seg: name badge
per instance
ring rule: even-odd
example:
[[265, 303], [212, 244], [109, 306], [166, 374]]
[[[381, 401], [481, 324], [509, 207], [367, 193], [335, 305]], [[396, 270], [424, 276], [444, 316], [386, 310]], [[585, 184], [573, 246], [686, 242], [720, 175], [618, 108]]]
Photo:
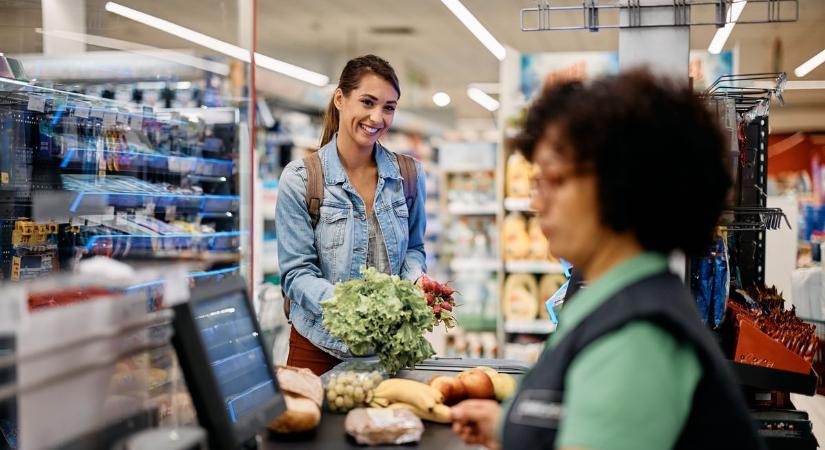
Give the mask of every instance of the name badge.
[[558, 429], [560, 423], [564, 416], [563, 397], [561, 392], [551, 390], [535, 389], [527, 389], [520, 393], [510, 409], [510, 421], [516, 424], [551, 429]]

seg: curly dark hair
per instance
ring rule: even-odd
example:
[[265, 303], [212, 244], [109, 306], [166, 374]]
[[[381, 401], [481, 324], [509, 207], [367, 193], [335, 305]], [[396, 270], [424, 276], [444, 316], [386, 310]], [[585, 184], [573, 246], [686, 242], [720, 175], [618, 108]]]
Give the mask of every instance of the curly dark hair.
[[646, 70], [635, 70], [585, 83], [577, 81], [564, 82], [547, 89], [529, 108], [522, 131], [514, 143], [531, 159], [537, 143], [550, 135], [546, 130], [557, 126], [559, 142], [552, 142], [553, 147], [577, 166], [591, 171], [596, 175], [601, 221], [617, 232], [631, 231], [646, 250], [665, 252], [680, 249], [690, 256], [706, 252], [732, 182], [723, 158], [727, 152], [723, 135], [716, 119], [687, 85], [656, 77]]

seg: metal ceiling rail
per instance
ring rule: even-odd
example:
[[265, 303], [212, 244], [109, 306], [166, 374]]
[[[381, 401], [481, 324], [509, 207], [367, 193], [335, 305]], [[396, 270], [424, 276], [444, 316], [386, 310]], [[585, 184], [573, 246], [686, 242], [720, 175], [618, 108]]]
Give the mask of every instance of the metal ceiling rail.
[[[645, 0], [621, 0], [610, 3], [599, 3], [599, 0], [581, 0], [581, 5], [551, 6], [551, 0], [537, 0], [537, 7], [521, 9], [520, 21], [521, 31], [545, 31], [588, 30], [594, 32], [605, 29], [694, 26], [711, 26], [722, 27], [731, 21], [728, 13], [731, 6], [746, 0], [664, 0], [643, 2]], [[748, 0], [752, 4], [765, 4], [765, 16], [735, 20], [739, 24], [748, 24], [790, 22], [798, 21], [799, 7], [798, 0]], [[643, 20], [642, 10], [665, 10], [670, 9], [673, 13], [671, 19], [659, 21]], [[575, 14], [581, 12], [581, 24], [564, 26], [553, 25], [561, 15]], [[692, 19], [693, 9], [706, 10], [714, 9], [715, 20]], [[618, 18], [611, 23], [603, 22], [603, 13], [609, 13], [611, 18]]]

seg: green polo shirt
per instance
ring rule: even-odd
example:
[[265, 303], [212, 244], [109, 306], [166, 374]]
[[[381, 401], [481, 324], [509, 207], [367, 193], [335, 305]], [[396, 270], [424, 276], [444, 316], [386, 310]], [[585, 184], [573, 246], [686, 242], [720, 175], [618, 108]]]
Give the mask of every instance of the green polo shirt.
[[[565, 378], [565, 415], [561, 422], [556, 444], [558, 448], [629, 450], [673, 448], [690, 413], [694, 392], [702, 374], [701, 364], [691, 345], [679, 341], [653, 323], [638, 320], [599, 339], [591, 344], [572, 361]], [[549, 341], [545, 351], [552, 351], [562, 338], [616, 293], [641, 279], [668, 270], [667, 258], [661, 254], [645, 253], [620, 264], [580, 291], [561, 312], [558, 328]]]

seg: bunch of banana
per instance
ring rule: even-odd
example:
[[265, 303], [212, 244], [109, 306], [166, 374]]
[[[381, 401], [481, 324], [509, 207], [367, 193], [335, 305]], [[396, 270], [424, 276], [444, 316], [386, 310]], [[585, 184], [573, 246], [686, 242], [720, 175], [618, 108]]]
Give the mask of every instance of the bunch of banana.
[[383, 381], [375, 388], [370, 406], [375, 407], [409, 410], [422, 419], [442, 423], [449, 423], [451, 419], [450, 408], [443, 404], [444, 398], [441, 392], [423, 383], [411, 380], [394, 378]]

